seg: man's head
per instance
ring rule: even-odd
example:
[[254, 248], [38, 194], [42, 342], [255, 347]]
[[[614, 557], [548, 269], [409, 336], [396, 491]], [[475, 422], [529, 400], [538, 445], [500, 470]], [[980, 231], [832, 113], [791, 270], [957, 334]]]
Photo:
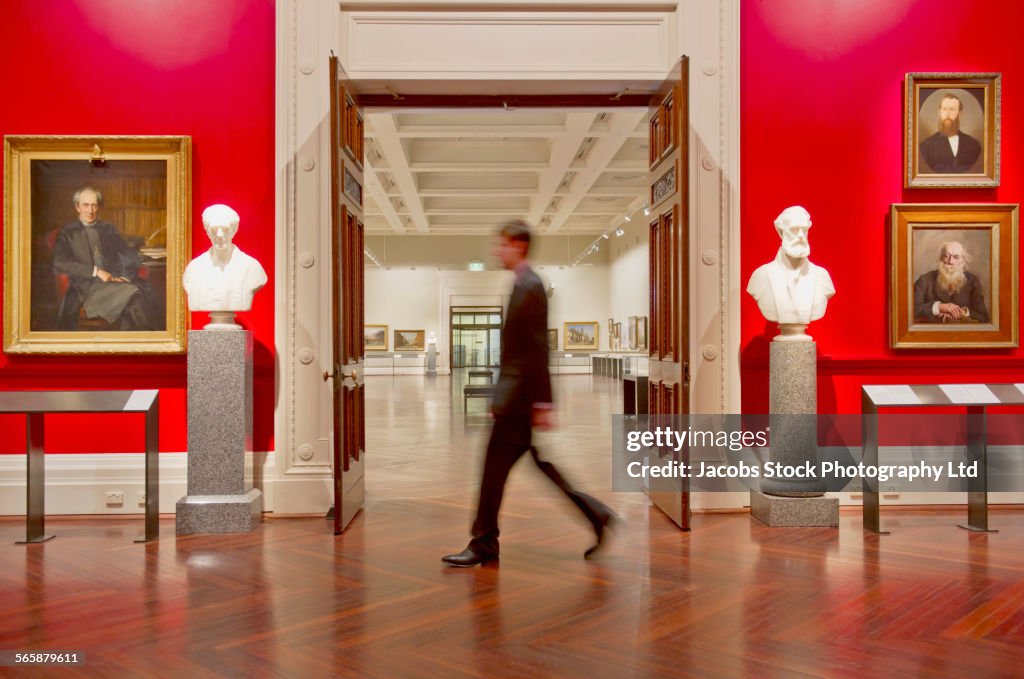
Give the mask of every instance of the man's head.
[[961, 117], [963, 110], [962, 102], [959, 97], [951, 93], [946, 93], [940, 101], [938, 116], [938, 129], [940, 133], [948, 136], [952, 136], [959, 133]]
[[782, 211], [775, 221], [774, 224], [782, 242], [782, 248], [785, 254], [794, 259], [808, 258], [810, 251], [808, 232], [812, 224], [809, 213], [802, 206], [791, 206]]
[[83, 224], [88, 225], [92, 224], [98, 219], [98, 211], [102, 203], [102, 194], [97, 190], [91, 187], [84, 187], [73, 193], [73, 202], [79, 219]]
[[498, 232], [493, 253], [500, 261], [504, 269], [511, 270], [527, 258], [530, 246], [531, 230], [529, 225], [523, 220], [514, 220], [503, 225]]
[[956, 241], [942, 243], [939, 249], [937, 263], [938, 278], [937, 283], [940, 289], [950, 294], [958, 292], [965, 282], [965, 271], [967, 270], [970, 258], [962, 244]]
[[221, 204], [216, 204], [206, 208], [202, 215], [202, 222], [212, 244], [214, 251], [223, 253], [231, 250], [233, 237], [237, 232], [240, 220], [239, 215], [231, 207]]

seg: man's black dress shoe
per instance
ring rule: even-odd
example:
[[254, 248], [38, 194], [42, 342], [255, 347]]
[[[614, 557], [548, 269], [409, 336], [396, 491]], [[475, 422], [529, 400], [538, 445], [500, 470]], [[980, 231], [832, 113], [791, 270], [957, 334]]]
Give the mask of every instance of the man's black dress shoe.
[[468, 547], [461, 552], [457, 554], [446, 555], [442, 557], [442, 562], [451, 567], [470, 567], [498, 560], [498, 554], [481, 554]]
[[593, 527], [596, 539], [596, 543], [584, 552], [584, 557], [588, 559], [595, 555], [600, 548], [602, 547], [606, 530], [610, 530], [620, 519], [617, 515], [609, 510], [609, 511], [601, 516], [597, 521], [593, 522]]

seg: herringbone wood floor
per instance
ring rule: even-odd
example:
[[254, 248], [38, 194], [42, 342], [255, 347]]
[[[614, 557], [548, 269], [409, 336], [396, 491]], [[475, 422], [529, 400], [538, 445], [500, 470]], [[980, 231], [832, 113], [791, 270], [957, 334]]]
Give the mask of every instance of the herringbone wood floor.
[[892, 536], [863, 534], [858, 511], [843, 511], [841, 529], [769, 529], [740, 514], [697, 515], [693, 533], [682, 534], [641, 496], [609, 493], [608, 417], [617, 396], [610, 380], [573, 375], [558, 379], [561, 428], [542, 438], [542, 447], [584, 488], [609, 501], [626, 520], [603, 556], [589, 563], [580, 557], [589, 537], [568, 506], [526, 462], [514, 470], [503, 513], [503, 550], [500, 565], [467, 570], [444, 569], [438, 556], [463, 547], [475, 496], [477, 465], [487, 429], [483, 402], [471, 400], [467, 417], [449, 379], [370, 378], [368, 505], [345, 535], [335, 539], [322, 519], [271, 519], [251, 535], [174, 537], [173, 519], [164, 520], [159, 543], [133, 545], [141, 521], [91, 517], [47, 522], [59, 538], [43, 545], [14, 546], [24, 529], [20, 520], [0, 520], [0, 649], [77, 649], [87, 652], [87, 667], [17, 671], [26, 676], [280, 677], [810, 677], [983, 677], [1020, 676], [1024, 652], [1024, 511], [993, 511], [996, 534], [970, 534], [954, 527], [964, 510], [885, 510]]

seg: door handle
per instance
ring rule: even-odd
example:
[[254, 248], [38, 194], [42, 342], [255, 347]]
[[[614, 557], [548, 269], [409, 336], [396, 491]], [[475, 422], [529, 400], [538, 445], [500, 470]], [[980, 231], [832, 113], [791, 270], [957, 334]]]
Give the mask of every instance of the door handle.
[[339, 365], [335, 364], [332, 372], [324, 371], [322, 375], [323, 381], [327, 381], [330, 379], [337, 379], [339, 372]]
[[353, 381], [357, 381], [357, 376], [358, 378], [357, 372], [356, 370], [352, 370], [346, 377], [347, 377], [353, 380]]

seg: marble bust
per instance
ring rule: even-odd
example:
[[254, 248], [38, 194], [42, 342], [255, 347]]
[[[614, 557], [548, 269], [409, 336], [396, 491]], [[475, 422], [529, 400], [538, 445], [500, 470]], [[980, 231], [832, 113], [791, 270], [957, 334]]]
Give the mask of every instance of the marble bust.
[[807, 324], [824, 316], [828, 300], [836, 293], [828, 270], [809, 262], [810, 249], [808, 235], [812, 223], [808, 212], [801, 206], [793, 206], [785, 209], [773, 223], [782, 242], [774, 260], [757, 268], [749, 280], [747, 291], [755, 299], [762, 314], [767, 320], [779, 322], [783, 336], [794, 335], [793, 339], [810, 339], [803, 331]]
[[254, 258], [241, 251], [232, 241], [239, 228], [240, 216], [231, 208], [225, 205], [218, 204], [207, 207], [202, 214], [203, 225], [211, 242], [211, 248], [191, 261], [186, 267], [183, 278], [184, 288], [188, 297], [189, 308], [194, 311], [210, 311], [211, 321], [205, 329], [235, 329], [240, 327], [233, 323], [234, 312], [251, 310], [253, 295], [266, 284], [268, 278], [261, 264]]

